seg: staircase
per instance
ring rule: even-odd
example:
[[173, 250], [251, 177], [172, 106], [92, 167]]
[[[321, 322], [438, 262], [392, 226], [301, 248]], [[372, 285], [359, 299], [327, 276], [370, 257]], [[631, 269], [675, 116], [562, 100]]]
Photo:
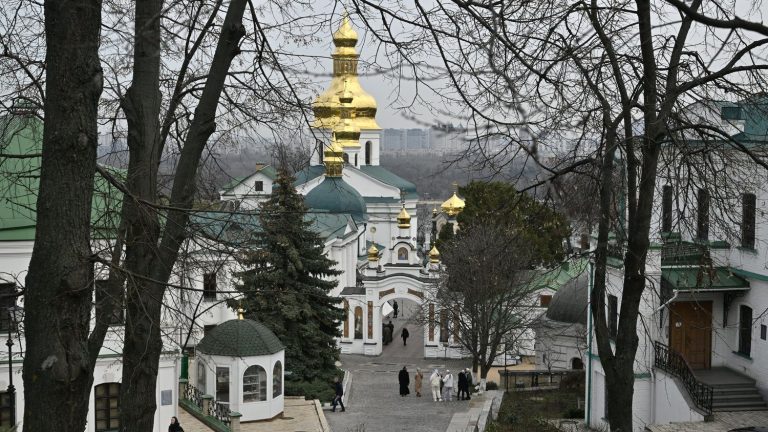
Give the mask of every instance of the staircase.
[[717, 367], [703, 371], [695, 371], [697, 378], [713, 388], [712, 410], [716, 412], [723, 411], [747, 411], [768, 410], [768, 405], [756, 387], [754, 380], [724, 367]]

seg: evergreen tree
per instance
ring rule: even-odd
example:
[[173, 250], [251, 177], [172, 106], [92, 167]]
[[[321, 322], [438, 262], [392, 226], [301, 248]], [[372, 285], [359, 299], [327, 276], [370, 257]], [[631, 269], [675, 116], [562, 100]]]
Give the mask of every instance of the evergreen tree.
[[[337, 307], [339, 300], [327, 294], [338, 284], [334, 277], [342, 273], [333, 268], [336, 263], [325, 256], [322, 239], [311, 228], [311, 223], [305, 219], [306, 211], [302, 196], [298, 194], [293, 186], [293, 177], [284, 170], [280, 170], [271, 195], [261, 206], [259, 216], [261, 232], [253, 248], [240, 259], [240, 263], [245, 270], [238, 275], [242, 283], [236, 288], [244, 294], [241, 303], [247, 317], [261, 322], [273, 331], [285, 345], [286, 370], [293, 372], [286, 379], [296, 381], [312, 381], [329, 379], [336, 371], [335, 363], [339, 355], [334, 338], [340, 336], [339, 324], [343, 317], [343, 310]], [[290, 383], [286, 382], [287, 394]]]

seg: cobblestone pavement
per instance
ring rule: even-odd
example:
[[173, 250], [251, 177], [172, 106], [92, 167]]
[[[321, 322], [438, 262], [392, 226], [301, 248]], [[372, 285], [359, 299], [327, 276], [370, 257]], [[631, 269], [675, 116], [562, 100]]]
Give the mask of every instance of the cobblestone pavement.
[[[326, 417], [333, 432], [397, 432], [404, 431], [435, 432], [444, 432], [449, 424], [454, 413], [467, 411], [470, 403], [465, 401], [441, 402], [433, 402], [429, 390], [427, 380], [433, 368], [450, 369], [455, 375], [460, 367], [468, 367], [470, 362], [464, 361], [423, 358], [423, 331], [415, 324], [400, 318], [392, 321], [395, 326], [394, 342], [385, 347], [382, 355], [378, 357], [369, 357], [357, 355], [343, 355], [341, 359], [343, 368], [349, 371], [351, 375], [345, 398], [346, 413], [325, 411]], [[411, 394], [406, 397], [399, 396], [397, 374], [404, 365], [411, 374]], [[417, 367], [421, 368], [425, 376], [422, 397], [416, 397], [413, 387], [413, 375]], [[411, 334], [407, 346], [403, 346], [400, 331], [403, 325], [407, 325]]]
[[663, 425], [652, 425], [645, 428], [651, 432], [726, 432], [734, 428], [754, 426], [768, 426], [768, 411], [742, 411], [738, 412], [721, 412], [715, 413], [714, 421], [710, 422], [696, 422], [674, 423]]

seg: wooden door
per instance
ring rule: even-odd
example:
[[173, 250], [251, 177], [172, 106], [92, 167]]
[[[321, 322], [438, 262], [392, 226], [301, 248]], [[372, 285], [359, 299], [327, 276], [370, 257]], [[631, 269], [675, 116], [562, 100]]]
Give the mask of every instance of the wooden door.
[[670, 312], [669, 339], [671, 349], [682, 354], [692, 369], [710, 369], [711, 359], [712, 329], [712, 301], [701, 301], [699, 302], [675, 302], [670, 305]]

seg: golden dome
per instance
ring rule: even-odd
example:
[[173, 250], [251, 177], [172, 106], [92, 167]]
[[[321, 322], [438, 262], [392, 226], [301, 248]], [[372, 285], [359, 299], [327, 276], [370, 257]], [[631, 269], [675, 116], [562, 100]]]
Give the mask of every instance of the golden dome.
[[430, 263], [439, 263], [440, 261], [440, 254], [436, 247], [436, 246], [433, 245], [428, 255], [429, 255], [429, 259]]
[[367, 251], [368, 261], [374, 262], [379, 260], [379, 254], [378, 256], [379, 251], [376, 247], [375, 244], [372, 243], [370, 247]]
[[398, 227], [401, 228], [410, 228], [410, 225], [411, 217], [405, 208], [405, 207], [404, 203], [403, 206], [400, 212], [397, 217]]
[[[335, 49], [332, 55], [333, 61], [333, 76], [329, 87], [317, 97], [313, 104], [313, 110], [315, 117], [313, 128], [332, 129], [346, 117], [359, 129], [381, 129], [375, 119], [377, 108], [376, 100], [362, 88], [358, 79], [357, 69], [359, 56], [355, 48], [358, 39], [357, 34], [350, 22], [348, 15], [345, 13], [339, 28], [333, 35]], [[348, 112], [343, 114], [343, 106], [340, 98], [349, 103]]]
[[465, 206], [465, 201], [458, 197], [455, 191], [452, 196], [441, 205], [441, 209], [450, 217], [453, 217], [457, 215], [463, 210]]

